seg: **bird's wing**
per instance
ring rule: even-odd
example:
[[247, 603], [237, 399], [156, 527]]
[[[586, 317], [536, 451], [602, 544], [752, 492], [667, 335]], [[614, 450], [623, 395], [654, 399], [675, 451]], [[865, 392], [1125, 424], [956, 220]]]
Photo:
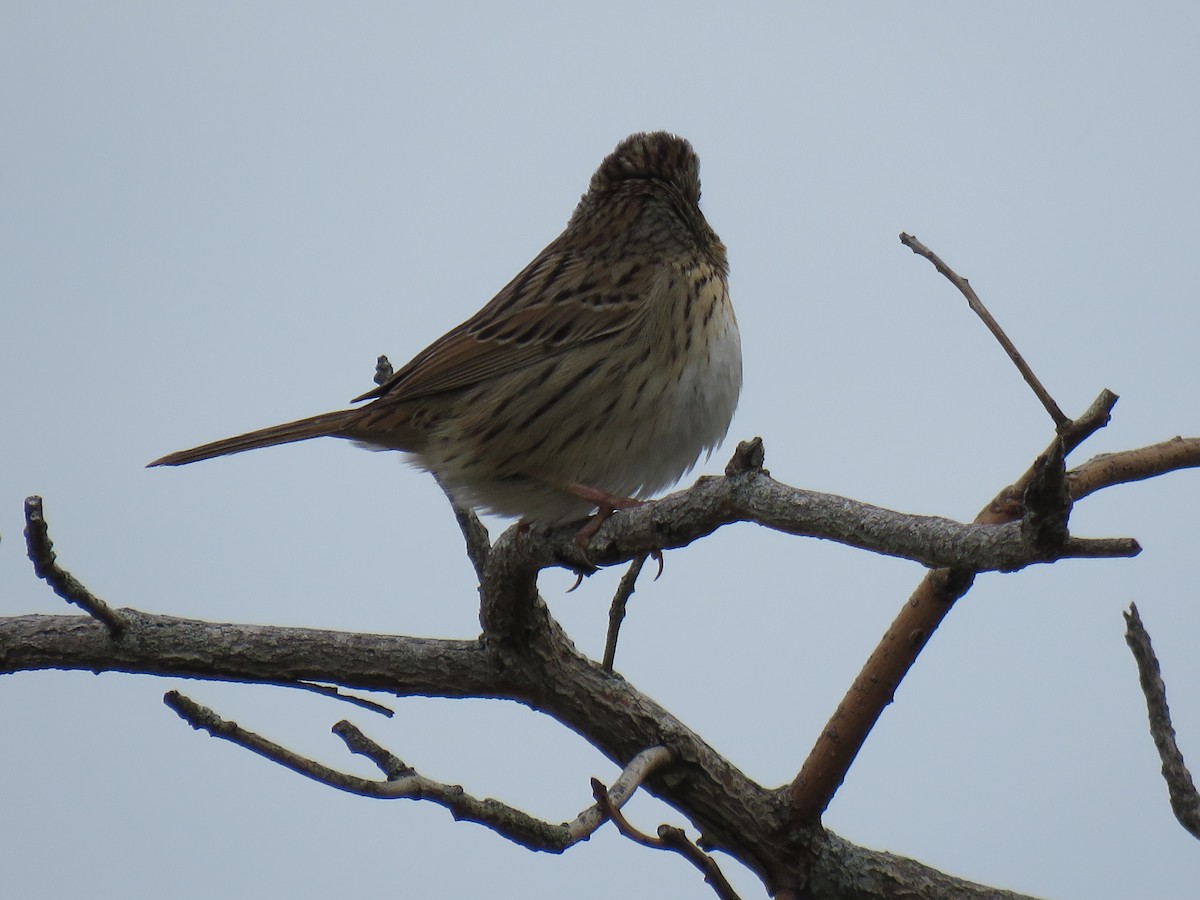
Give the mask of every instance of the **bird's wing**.
[[389, 400], [401, 401], [459, 389], [521, 369], [531, 363], [588, 342], [618, 334], [637, 324], [644, 313], [653, 267], [610, 262], [601, 265], [578, 250], [561, 246], [561, 239], [550, 245], [474, 316], [430, 345], [380, 386], [354, 400], [359, 401], [387, 396]]

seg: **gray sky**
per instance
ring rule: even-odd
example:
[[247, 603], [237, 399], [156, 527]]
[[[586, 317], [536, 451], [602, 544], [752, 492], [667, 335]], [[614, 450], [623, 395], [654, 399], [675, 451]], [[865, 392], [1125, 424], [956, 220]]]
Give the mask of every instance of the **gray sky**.
[[[1200, 12], [1185, 4], [761, 4], [753, 11], [698, 4], [561, 4], [533, 15], [487, 5], [381, 4], [6, 4], [0, 15], [0, 290], [4, 428], [0, 432], [0, 609], [6, 614], [65, 611], [31, 573], [21, 540], [21, 498], [42, 493], [62, 563], [113, 604], [196, 618], [461, 637], [478, 633], [474, 585], [451, 514], [431, 479], [384, 455], [325, 440], [165, 471], [141, 467], [166, 451], [339, 406], [369, 386], [376, 353], [400, 363], [477, 309], [561, 229], [598, 161], [630, 131], [664, 128], [686, 135], [701, 154], [705, 213], [728, 246], [746, 360], [745, 392], [727, 444], [701, 471], [719, 472], [737, 439], [763, 435], [772, 474], [786, 482], [910, 511], [968, 519], [1048, 443], [1052, 425], [1007, 359], [949, 285], [896, 241], [910, 230], [970, 279], [1068, 414], [1080, 413], [1105, 386], [1122, 395], [1112, 423], [1078, 458], [1199, 432], [1195, 274]], [[293, 748], [366, 775], [327, 728], [346, 715], [424, 773], [562, 822], [589, 803], [588, 776], [611, 779], [616, 769], [571, 733], [515, 704], [400, 700], [393, 721], [290, 691], [82, 673], [29, 673], [0, 683], [0, 838], [11, 897], [209, 897], [216, 879], [233, 895], [325, 897], [337, 889], [416, 896], [712, 896], [687, 863], [602, 832], [562, 858], [531, 854], [428, 804], [386, 803], [345, 796], [192, 731], [159, 703], [172, 687]], [[1136, 599], [1161, 655], [1182, 747], [1200, 764], [1200, 609], [1194, 563], [1200, 476], [1185, 473], [1087, 498], [1071, 520], [1078, 535], [1135, 535], [1147, 549], [1136, 561], [1073, 562], [980, 580], [933, 640], [856, 763], [825, 821], [845, 837], [987, 883], [1058, 898], [1191, 897], [1200, 871], [1198, 849], [1171, 817], [1120, 615]], [[915, 565], [741, 525], [667, 558], [665, 577], [635, 594], [617, 667], [763, 784], [788, 781], [868, 653], [923, 572]], [[548, 572], [541, 587], [580, 649], [600, 655], [614, 571], [565, 596], [570, 575]], [[644, 798], [629, 813], [647, 829], [682, 817]], [[721, 859], [745, 897], [763, 896], [754, 877]]]

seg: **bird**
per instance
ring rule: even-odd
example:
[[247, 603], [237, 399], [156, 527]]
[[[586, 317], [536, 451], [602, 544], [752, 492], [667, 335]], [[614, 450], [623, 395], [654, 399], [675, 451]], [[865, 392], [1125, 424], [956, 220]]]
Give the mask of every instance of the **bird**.
[[725, 439], [743, 386], [740, 333], [729, 295], [727, 250], [700, 210], [699, 158], [687, 139], [659, 130], [629, 135], [600, 163], [563, 231], [471, 318], [444, 334], [375, 388], [350, 401], [360, 405], [265, 428], [162, 456], [148, 466], [177, 466], [259, 448], [328, 436], [350, 440], [368, 449], [402, 451], [409, 462], [434, 474], [456, 504], [530, 523], [554, 525], [583, 520], [596, 509], [595, 525], [615, 510], [638, 504], [675, 483]]

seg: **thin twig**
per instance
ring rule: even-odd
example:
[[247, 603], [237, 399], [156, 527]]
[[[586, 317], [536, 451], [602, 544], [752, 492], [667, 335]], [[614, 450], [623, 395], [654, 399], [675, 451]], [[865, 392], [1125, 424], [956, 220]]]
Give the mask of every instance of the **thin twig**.
[[26, 526], [25, 533], [28, 555], [37, 576], [42, 579], [64, 600], [80, 607], [90, 616], [104, 624], [113, 638], [120, 638], [126, 628], [123, 618], [106, 603], [97, 597], [72, 575], [57, 564], [56, 557], [44, 515], [42, 498], [38, 495], [26, 498], [24, 506]]
[[634, 593], [637, 579], [649, 554], [644, 553], [633, 560], [619, 583], [610, 608], [608, 629], [602, 665], [605, 670], [612, 673], [620, 627], [625, 616], [628, 599]]
[[457, 522], [464, 538], [468, 557], [478, 578], [482, 580], [491, 548], [491, 538], [486, 528], [472, 509], [460, 505], [445, 484], [435, 473], [434, 478], [449, 500]]
[[1162, 762], [1162, 774], [1167, 784], [1172, 809], [1178, 821], [1193, 836], [1200, 839], [1200, 797], [1176, 740], [1176, 734], [1172, 724], [1159, 662], [1135, 604], [1131, 603], [1129, 611], [1124, 614], [1126, 622], [1126, 639], [1138, 667], [1139, 679], [1146, 701], [1151, 734]]
[[925, 258], [964, 295], [970, 307], [980, 318], [1000, 343], [1052, 418], [1057, 429], [1069, 426], [1070, 421], [1044, 387], [1000, 326], [984, 305], [966, 279], [956, 273], [932, 251], [912, 235], [901, 232], [900, 241], [915, 253]]
[[721, 900], [739, 900], [738, 896], [721, 872], [714, 859], [705, 853], [688, 838], [682, 829], [664, 824], [659, 826], [657, 838], [641, 831], [631, 824], [612, 800], [606, 787], [598, 779], [592, 778], [591, 782], [594, 796], [622, 835], [644, 846], [656, 849], [669, 850], [680, 854], [697, 868]]
[[390, 718], [394, 715], [394, 710], [382, 704], [372, 700], [343, 692], [335, 686], [300, 680], [287, 682], [286, 686], [313, 692], [325, 696], [331, 697], [380, 714]]

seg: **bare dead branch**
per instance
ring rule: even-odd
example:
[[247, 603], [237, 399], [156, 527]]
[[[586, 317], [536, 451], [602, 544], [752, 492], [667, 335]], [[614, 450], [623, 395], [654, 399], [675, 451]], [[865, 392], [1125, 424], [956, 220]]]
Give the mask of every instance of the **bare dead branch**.
[[670, 764], [674, 755], [665, 747], [652, 747], [635, 757], [618, 778], [619, 789], [579, 814], [572, 823], [555, 825], [536, 818], [515, 807], [493, 799], [478, 799], [464, 792], [460, 786], [438, 782], [423, 776], [363, 733], [354, 725], [343, 720], [332, 728], [352, 752], [370, 758], [386, 776], [384, 781], [363, 778], [337, 770], [300, 755], [226, 719], [175, 690], [164, 695], [164, 703], [194, 728], [237, 745], [311, 779], [343, 791], [378, 799], [406, 799], [431, 801], [449, 810], [456, 821], [467, 821], [482, 825], [531, 850], [559, 853], [590, 837], [612, 812], [626, 802], [649, 775]]
[[1047, 450], [1035, 462], [1033, 468], [1034, 474], [1024, 492], [1023, 503], [1025, 513], [1022, 518], [1022, 525], [1029, 543], [1048, 552], [1068, 540], [1068, 523], [1072, 502], [1066, 486], [1065, 449], [1061, 439], [1055, 438]]
[[610, 607], [608, 629], [602, 665], [605, 671], [613, 672], [616, 648], [620, 627], [625, 616], [627, 602], [634, 592], [637, 579], [649, 554], [641, 554], [633, 560], [620, 581]]
[[1185, 438], [1177, 436], [1160, 443], [1133, 450], [1099, 455], [1071, 471], [1068, 476], [1068, 482], [1073, 499], [1078, 500], [1100, 489], [1155, 477], [1173, 471], [1200, 466], [1200, 438], [1194, 437]]
[[[1039, 460], [1053, 452], [1056, 441], [1061, 441], [1063, 457], [1068, 456], [1088, 438], [1109, 423], [1112, 410], [1119, 399], [1117, 395], [1104, 388], [1084, 413], [1058, 432], [1056, 437], [1037, 460], [1012, 484], [1001, 490], [981, 511], [975, 519], [975, 523], [1001, 524], [1018, 520], [1025, 514], [1025, 495], [1038, 473]], [[1072, 499], [1079, 499], [1072, 493]]]
[[127, 628], [125, 639], [114, 643], [93, 619], [72, 615], [31, 615], [0, 618], [0, 674], [47, 669], [120, 672], [297, 687], [297, 682], [318, 681], [352, 689], [436, 697], [513, 697], [512, 689], [498, 665], [495, 654], [476, 640], [432, 639], [303, 628], [217, 623], [146, 613], [124, 607], [120, 612]]
[[[311, 630], [218, 625], [120, 610], [130, 629], [126, 641], [110, 642], [95, 621], [75, 616], [29, 616], [0, 620], [0, 672], [49, 667], [125, 671], [280, 684], [317, 681], [405, 695], [507, 697], [535, 707], [588, 738], [607, 758], [632, 765], [648, 745], [669, 746], [677, 761], [670, 772], [649, 780], [644, 789], [668, 801], [702, 831], [704, 849], [719, 848], [746, 862], [773, 890], [787, 892], [808, 877], [798, 858], [825, 859], [841, 839], [821, 828], [795, 828], [790, 786], [769, 792], [753, 782], [653, 700], [576, 651], [535, 590], [538, 570], [555, 561], [556, 533], [535, 530], [518, 542], [512, 530], [503, 534], [486, 561], [481, 587], [484, 640], [437, 641], [382, 635], [357, 635]], [[913, 598], [920, 615], [893, 626], [896, 685], [953, 600], [969, 587], [975, 560], [948, 542], [965, 568], [936, 570]], [[707, 502], [736, 510], [742, 491], [794, 490], [774, 482], [763, 469], [760, 444], [727, 479], [703, 480], [682, 498], [708, 515]], [[956, 539], [980, 532], [1026, 543], [1037, 529], [1023, 521], [1039, 488], [1027, 497], [1037, 466], [978, 517], [980, 522], [1008, 524], [1003, 528], [957, 527]], [[1065, 452], [1105, 422], [1116, 396], [1103, 395], [1085, 416], [1060, 433]], [[566, 826], [524, 825], [555, 846], [579, 839], [583, 818], [598, 825], [605, 817], [593, 806]], [[1081, 541], [1067, 537], [1069, 554], [1134, 552], [1133, 541]], [[405, 764], [365, 738], [355, 743], [388, 775], [404, 778]], [[619, 513], [605, 528], [620, 536], [620, 520], [662, 537], [654, 515], [638, 524], [639, 509]], [[872, 872], [918, 864], [880, 855]], [[1042, 461], [1044, 486], [1053, 484], [1054, 466]], [[834, 730], [843, 740], [855, 730], [844, 721]], [[910, 529], [915, 517], [900, 516], [892, 525]], [[842, 498], [827, 498], [835, 520]], [[737, 484], [710, 493], [712, 481]], [[837, 896], [833, 886], [810, 896]], [[624, 547], [625, 559], [635, 558], [637, 548]], [[928, 607], [941, 603], [944, 611], [930, 616]], [[835, 790], [845, 772], [829, 776]], [[566, 828], [546, 836], [541, 827]], [[913, 896], [938, 896], [922, 890]], [[869, 520], [866, 529], [883, 527]]]
[[741, 472], [762, 470], [765, 459], [765, 451], [763, 441], [761, 437], [756, 436], [748, 441], [741, 441], [737, 446], [734, 454], [726, 466], [724, 472], [725, 476], [732, 476]]
[[353, 724], [346, 720], [341, 720], [332, 727], [332, 732], [343, 740], [350, 752], [368, 757], [380, 770], [390, 782], [414, 774], [415, 770], [390, 752], [364, 734]]
[[[675, 760], [675, 754], [665, 746], [655, 746], [640, 752], [624, 768], [607, 793], [608, 801], [619, 809], [623, 806], [638, 788], [653, 774], [669, 767]], [[594, 833], [609, 818], [606, 804], [597, 802], [581, 812], [567, 827], [571, 834], [578, 840], [582, 840]]]
[[1059, 429], [1069, 425], [1070, 421], [1041, 383], [998, 323], [986, 308], [966, 278], [961, 277], [938, 256], [912, 235], [902, 232], [899, 240], [916, 254], [925, 258], [963, 294], [972, 310], [985, 324], [1007, 353]]
[[[825, 832], [819, 852], [815, 857], [812, 871], [803, 893], [792, 892], [792, 900], [815, 898], [866, 900], [912, 900], [918, 894], [923, 897], [959, 900], [1036, 900], [1028, 896], [955, 878], [912, 859], [855, 845], [830, 832]], [[848, 886], [842, 873], [849, 865], [861, 876]]]
[[390, 718], [394, 715], [394, 710], [384, 705], [370, 699], [344, 693], [337, 686], [316, 683], [307, 681], [294, 681], [289, 686], [309, 691], [343, 701], [370, 711], [376, 712]]
[[385, 355], [380, 355], [377, 359], [375, 372], [373, 378], [374, 383], [378, 385], [382, 385], [388, 381], [394, 375], [394, 370], [389, 358]]
[[1146, 700], [1150, 731], [1162, 763], [1162, 774], [1167, 784], [1171, 807], [1179, 823], [1194, 837], [1200, 839], [1200, 797], [1177, 743], [1166, 696], [1166, 689], [1158, 659], [1152, 647], [1150, 637], [1143, 624], [1136, 605], [1131, 603], [1129, 611], [1124, 614], [1126, 625], [1126, 640], [1137, 664], [1140, 684]]
[[70, 573], [58, 565], [44, 514], [42, 497], [31, 496], [25, 499], [24, 509], [26, 525], [25, 534], [28, 554], [37, 576], [45, 581], [58, 596], [84, 610], [88, 615], [104, 624], [112, 638], [120, 638], [125, 630], [125, 624], [120, 616], [106, 603], [92, 593]]
[[472, 509], [460, 506], [441, 479], [433, 472], [433, 476], [449, 501], [457, 523], [464, 538], [467, 554], [478, 578], [482, 579], [491, 547], [491, 538], [486, 528]]
[[726, 525], [737, 522], [755, 523], [791, 535], [825, 539], [881, 554], [908, 559], [931, 568], [952, 567], [984, 571], [1010, 571], [1062, 558], [1136, 555], [1134, 541], [1094, 543], [1091, 539], [1073, 538], [1048, 557], [1029, 544], [1016, 523], [1010, 528], [979, 527], [981, 523], [965, 524], [940, 517], [905, 514], [839, 496], [794, 488], [772, 479], [764, 470], [751, 470], [728, 477], [702, 477], [693, 486], [638, 507], [618, 511], [606, 521], [589, 543], [584, 557], [575, 541], [576, 528], [564, 527], [545, 532], [534, 530], [523, 544], [527, 564], [538, 568], [559, 564], [577, 570], [592, 566], [624, 563], [643, 553], [682, 547]]
[[[928, 572], [893, 621], [855, 679], [818, 738], [795, 779], [784, 790], [796, 821], [807, 824], [817, 824], [837, 791], [863, 744], [915, 661], [954, 603], [970, 589], [977, 571], [967, 567], [941, 568]], [[1045, 451], [1015, 483], [1001, 491], [976, 517], [977, 524], [1013, 523], [1024, 517], [1031, 487], [1034, 501], [1046, 493], [1053, 501], [1049, 506], [1061, 505], [1061, 474], [1046, 482], [1048, 469], [1061, 471], [1063, 457], [1108, 422], [1117, 395], [1103, 390], [1086, 412], [1055, 437]], [[1055, 535], [1066, 521], [1052, 523]]]
[[659, 825], [657, 837], [653, 837], [639, 830], [629, 822], [612, 799], [609, 791], [598, 779], [592, 778], [591, 782], [594, 796], [622, 835], [644, 846], [676, 852], [683, 856], [699, 870], [721, 900], [740, 900], [721, 872], [715, 861], [687, 838], [685, 832], [676, 826]]
[[307, 758], [239, 726], [176, 691], [164, 695], [164, 703], [194, 728], [206, 731], [214, 737], [231, 742], [306, 777], [343, 791], [371, 798], [429, 800], [448, 809], [456, 821], [469, 821], [483, 825], [514, 842], [535, 850], [561, 853], [568, 845], [566, 828], [541, 821], [516, 808], [492, 799], [477, 799], [465, 793], [459, 786], [440, 783], [411, 771], [395, 779], [380, 781], [350, 775]]
[[973, 583], [974, 574], [960, 570], [941, 569], [928, 572], [887, 630], [823, 730], [793, 782], [785, 788], [797, 823], [816, 824], [845, 778], [847, 772], [883, 711], [894, 699], [895, 691], [954, 602], [966, 593]]
[[1112, 410], [1120, 397], [1108, 389], [1103, 389], [1086, 411], [1064, 428], [1058, 429], [1058, 436], [1064, 443], [1064, 455], [1068, 456], [1089, 437], [1109, 423]]

